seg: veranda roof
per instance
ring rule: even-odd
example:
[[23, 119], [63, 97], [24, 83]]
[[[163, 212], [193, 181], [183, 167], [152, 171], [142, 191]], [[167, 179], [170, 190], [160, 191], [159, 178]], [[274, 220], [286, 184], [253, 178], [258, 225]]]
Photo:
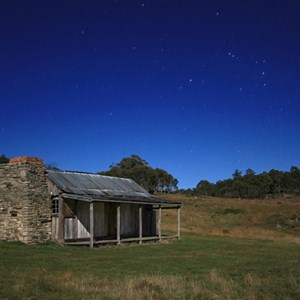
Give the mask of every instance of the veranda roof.
[[141, 204], [159, 205], [169, 207], [178, 207], [183, 205], [181, 203], [163, 200], [157, 198], [148, 193], [145, 189], [132, 180], [127, 178], [122, 178], [107, 176], [92, 173], [88, 173], [65, 171], [47, 170], [47, 176], [51, 182], [55, 184], [62, 193], [62, 198], [75, 199], [90, 202], [94, 201], [109, 202], [119, 202]]

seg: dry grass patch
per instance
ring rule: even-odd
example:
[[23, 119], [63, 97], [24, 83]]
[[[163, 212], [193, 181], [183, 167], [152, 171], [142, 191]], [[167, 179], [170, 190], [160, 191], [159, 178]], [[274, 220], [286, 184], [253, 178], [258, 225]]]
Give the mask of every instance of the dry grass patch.
[[[205, 278], [170, 275], [153, 275], [127, 276], [123, 278], [110, 278], [110, 277], [98, 279], [92, 276], [86, 276], [84, 277], [68, 272], [54, 276], [45, 272], [41, 271], [34, 274], [31, 279], [31, 294], [28, 293], [28, 279], [19, 277], [12, 287], [17, 290], [20, 299], [37, 299], [42, 290], [42, 294], [47, 294], [46, 299], [53, 299], [57, 298], [71, 299], [73, 295], [77, 295], [76, 299], [122, 299], [126, 300], [149, 299], [220, 299], [262, 299], [274, 299], [274, 293], [270, 287], [272, 279], [271, 276], [263, 278], [252, 273], [245, 273], [242, 277], [235, 280], [226, 276], [213, 268]], [[292, 275], [290, 278], [290, 287], [296, 291], [300, 291], [300, 285]], [[292, 299], [286, 294], [281, 294], [282, 299]]]
[[[225, 235], [235, 237], [244, 237], [264, 239], [296, 243], [300, 244], [300, 198], [290, 199], [270, 199], [266, 200], [228, 199], [212, 197], [194, 197], [175, 194], [173, 195], [162, 195], [161, 197], [165, 199], [182, 202], [184, 206], [182, 210], [181, 219], [181, 227], [183, 232], [220, 235]], [[162, 225], [164, 230], [169, 231], [176, 231], [176, 212], [169, 210], [163, 213]]]

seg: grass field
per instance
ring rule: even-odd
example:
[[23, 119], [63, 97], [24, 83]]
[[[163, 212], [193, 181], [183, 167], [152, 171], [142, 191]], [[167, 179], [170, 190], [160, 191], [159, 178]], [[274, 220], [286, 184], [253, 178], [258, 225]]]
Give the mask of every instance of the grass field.
[[[228, 199], [212, 197], [186, 197], [177, 194], [173, 195], [162, 195], [164, 199], [183, 202], [184, 206], [182, 210], [182, 232], [208, 234], [236, 237], [247, 237], [259, 239], [265, 239], [284, 242], [300, 243], [300, 198], [288, 199], [276, 199], [262, 200]], [[165, 213], [165, 217], [163, 220], [163, 224], [166, 230], [172, 230], [174, 227], [175, 213], [169, 210]]]
[[[50, 243], [43, 245], [25, 245], [18, 243], [0, 242], [0, 299], [300, 299], [300, 255], [299, 232], [297, 217], [300, 207], [298, 200], [228, 200], [212, 198], [190, 198], [181, 196], [181, 200], [184, 204], [182, 211], [182, 222], [183, 232], [181, 241], [115, 246], [92, 249], [81, 247], [61, 246]], [[164, 231], [171, 231], [175, 229], [169, 209], [163, 217]]]

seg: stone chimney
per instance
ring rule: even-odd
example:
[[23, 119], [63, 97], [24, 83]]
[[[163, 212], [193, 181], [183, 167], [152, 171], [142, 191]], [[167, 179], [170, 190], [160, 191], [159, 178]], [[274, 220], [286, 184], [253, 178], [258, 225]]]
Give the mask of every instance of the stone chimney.
[[51, 236], [51, 200], [48, 193], [46, 178], [46, 171], [43, 159], [27, 156], [13, 158], [6, 164], [0, 164], [0, 240], [21, 241], [25, 243], [34, 243], [49, 240]]
[[44, 164], [44, 163], [43, 159], [34, 157], [25, 156], [21, 156], [19, 157], [15, 157], [10, 159], [9, 162], [10, 163], [24, 163], [28, 162], [31, 163], [35, 163]]

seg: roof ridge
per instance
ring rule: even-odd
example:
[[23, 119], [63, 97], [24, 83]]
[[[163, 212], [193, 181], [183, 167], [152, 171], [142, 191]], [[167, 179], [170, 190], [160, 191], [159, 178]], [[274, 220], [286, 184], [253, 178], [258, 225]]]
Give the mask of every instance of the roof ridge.
[[134, 181], [134, 180], [130, 178], [122, 177], [113, 176], [100, 174], [99, 173], [95, 173], [82, 171], [78, 171], [62, 170], [56, 170], [46, 169], [47, 172], [49, 172], [66, 173], [78, 174], [85, 175], [93, 175], [105, 177], [112, 178], [124, 179], [127, 180], [135, 182]]

